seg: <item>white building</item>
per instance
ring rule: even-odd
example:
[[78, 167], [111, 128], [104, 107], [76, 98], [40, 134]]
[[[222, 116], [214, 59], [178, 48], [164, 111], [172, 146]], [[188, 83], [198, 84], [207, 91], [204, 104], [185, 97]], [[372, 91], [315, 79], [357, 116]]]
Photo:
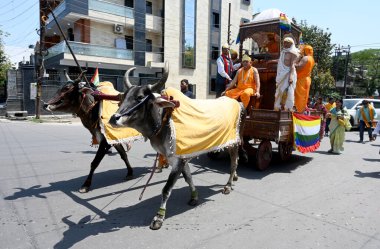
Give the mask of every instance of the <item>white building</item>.
[[[164, 61], [168, 61], [170, 66], [170, 72], [167, 86], [179, 87], [180, 80], [186, 78], [192, 84], [196, 85], [195, 89], [197, 98], [212, 98], [216, 73], [216, 58], [220, 55], [221, 47], [228, 39], [228, 29], [229, 3], [231, 3], [230, 28], [230, 41], [235, 40], [238, 34], [239, 24], [243, 21], [249, 21], [252, 16], [252, 0], [149, 0], [50, 0], [51, 4], [55, 7], [53, 12], [57, 18], [74, 52], [81, 67], [88, 68], [88, 77], [98, 66], [101, 79], [112, 81], [118, 90], [122, 90], [122, 77], [126, 70], [133, 66], [137, 67], [134, 73], [135, 79], [134, 84], [145, 84], [147, 79], [160, 77], [164, 66]], [[51, 14], [48, 14], [45, 44], [49, 52], [45, 61], [46, 68], [60, 72], [67, 68], [72, 74], [77, 72], [76, 65]], [[233, 43], [232, 47], [238, 50], [238, 45]]]

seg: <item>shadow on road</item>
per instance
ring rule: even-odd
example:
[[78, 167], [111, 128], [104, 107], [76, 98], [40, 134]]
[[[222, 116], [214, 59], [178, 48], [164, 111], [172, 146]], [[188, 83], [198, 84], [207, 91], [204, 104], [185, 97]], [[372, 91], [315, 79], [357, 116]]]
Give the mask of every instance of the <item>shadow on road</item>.
[[[35, 185], [28, 188], [14, 188], [20, 190], [11, 195], [4, 198], [6, 200], [14, 200], [22, 198], [32, 197], [43, 198], [47, 198], [45, 195], [52, 192], [59, 191], [64, 193], [77, 203], [88, 208], [101, 217], [105, 215], [102, 211], [93, 206], [89, 202], [91, 200], [122, 193], [130, 191], [135, 189], [142, 188], [142, 184], [137, 186], [133, 186], [129, 188], [114, 192], [90, 198], [86, 198], [86, 194], [79, 194], [78, 190], [85, 180], [87, 176], [83, 176], [67, 180], [53, 182], [48, 186]], [[101, 172], [95, 173], [93, 180], [92, 189], [96, 189], [114, 185], [126, 182], [124, 176], [127, 169], [117, 169]], [[147, 167], [135, 167], [134, 172], [135, 176], [140, 176], [149, 172]], [[153, 184], [160, 184], [160, 182], [157, 182]]]
[[[148, 227], [160, 204], [161, 196], [157, 196], [152, 198], [144, 200], [135, 205], [126, 207], [122, 207], [110, 210], [108, 214], [102, 217], [101, 221], [94, 221], [90, 215], [83, 217], [80, 221], [76, 223], [70, 220], [70, 216], [62, 218], [62, 221], [69, 227], [63, 234], [62, 240], [57, 243], [53, 248], [72, 248], [77, 243], [85, 239], [90, 236], [117, 231], [124, 227], [128, 227], [132, 229], [135, 227]], [[195, 208], [186, 204], [190, 198], [188, 186], [182, 188], [173, 190], [171, 197], [168, 201], [170, 208], [168, 208], [166, 218], [169, 218], [183, 213], [193, 208]], [[217, 194], [221, 194], [222, 193], [211, 188], [219, 186], [215, 186], [199, 187], [197, 188], [200, 198], [200, 205], [209, 201], [210, 197]], [[130, 238], [131, 243], [133, 243], [133, 238]], [[165, 223], [164, 221], [163, 230], [165, 227]]]
[[[250, 157], [248, 163], [244, 164], [239, 164], [237, 171], [239, 176], [248, 179], [261, 179], [271, 174], [276, 173], [290, 173], [300, 167], [309, 163], [313, 159], [305, 156], [295, 155], [291, 156], [290, 160], [286, 161], [282, 161], [278, 152], [273, 151], [272, 158], [268, 169], [264, 171], [260, 171], [256, 170], [255, 165], [255, 158]], [[216, 159], [210, 159], [207, 155], [203, 155], [195, 158], [189, 162], [196, 167], [201, 168], [205, 171], [210, 171], [214, 172], [219, 173], [229, 174], [230, 170], [230, 159], [227, 153], [222, 152], [225, 153], [221, 155]]]
[[346, 142], [349, 143], [359, 143], [359, 137], [358, 140], [351, 140], [349, 139], [345, 140], [345, 144]]
[[378, 178], [380, 179], [380, 171], [378, 172], [367, 172], [355, 171], [355, 175], [353, 176], [363, 178], [365, 177]]
[[363, 160], [371, 162], [380, 162], [380, 157], [379, 159], [369, 158], [363, 158]]

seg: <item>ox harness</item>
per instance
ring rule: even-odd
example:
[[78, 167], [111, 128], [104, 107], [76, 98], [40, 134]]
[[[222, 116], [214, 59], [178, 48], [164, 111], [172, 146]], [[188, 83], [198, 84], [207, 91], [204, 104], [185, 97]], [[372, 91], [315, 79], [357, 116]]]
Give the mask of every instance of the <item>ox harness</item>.
[[[160, 126], [156, 128], [154, 132], [153, 131], [153, 136], [157, 136], [161, 131], [164, 126], [168, 121], [171, 116], [171, 115], [174, 110], [174, 108], [176, 108], [180, 106], [180, 102], [176, 100], [174, 100], [172, 96], [170, 98], [166, 98], [168, 97], [164, 95], [161, 95], [161, 97], [171, 102], [176, 106], [173, 108], [165, 108], [164, 111], [163, 117]], [[158, 162], [158, 159], [160, 154], [157, 152], [155, 160], [151, 170], [151, 173], [139, 197], [139, 200], [141, 200], [146, 189], [156, 170]], [[143, 101], [144, 102], [145, 102], [153, 96], [153, 94], [149, 94], [151, 95], [146, 96], [142, 101], [127, 111], [129, 113], [141, 107]], [[126, 115], [128, 114], [123, 114]]]

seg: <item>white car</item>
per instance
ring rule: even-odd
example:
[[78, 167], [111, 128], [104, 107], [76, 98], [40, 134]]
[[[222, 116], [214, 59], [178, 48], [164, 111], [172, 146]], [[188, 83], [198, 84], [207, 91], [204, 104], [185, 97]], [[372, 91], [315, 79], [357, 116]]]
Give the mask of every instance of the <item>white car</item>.
[[[357, 110], [362, 106], [362, 102], [364, 99], [356, 98], [354, 99], [343, 99], [343, 106], [345, 106], [347, 108], [348, 112], [350, 115], [350, 122], [353, 128], [354, 127], [358, 127], [358, 123]], [[375, 119], [379, 120], [380, 118], [380, 99], [365, 99], [367, 100], [368, 100], [370, 104], [374, 107], [377, 114], [377, 118]]]

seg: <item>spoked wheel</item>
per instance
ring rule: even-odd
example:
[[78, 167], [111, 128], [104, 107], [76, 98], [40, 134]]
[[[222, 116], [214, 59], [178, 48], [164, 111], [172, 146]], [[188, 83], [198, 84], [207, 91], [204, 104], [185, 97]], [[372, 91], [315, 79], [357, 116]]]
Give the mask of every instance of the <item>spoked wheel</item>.
[[278, 150], [279, 150], [280, 157], [282, 161], [288, 161], [291, 157], [293, 150], [293, 145], [291, 143], [283, 142], [279, 142]]
[[272, 146], [270, 141], [268, 140], [262, 140], [258, 147], [258, 150], [256, 156], [256, 168], [259, 170], [263, 171], [268, 168], [270, 162], [272, 158]]

